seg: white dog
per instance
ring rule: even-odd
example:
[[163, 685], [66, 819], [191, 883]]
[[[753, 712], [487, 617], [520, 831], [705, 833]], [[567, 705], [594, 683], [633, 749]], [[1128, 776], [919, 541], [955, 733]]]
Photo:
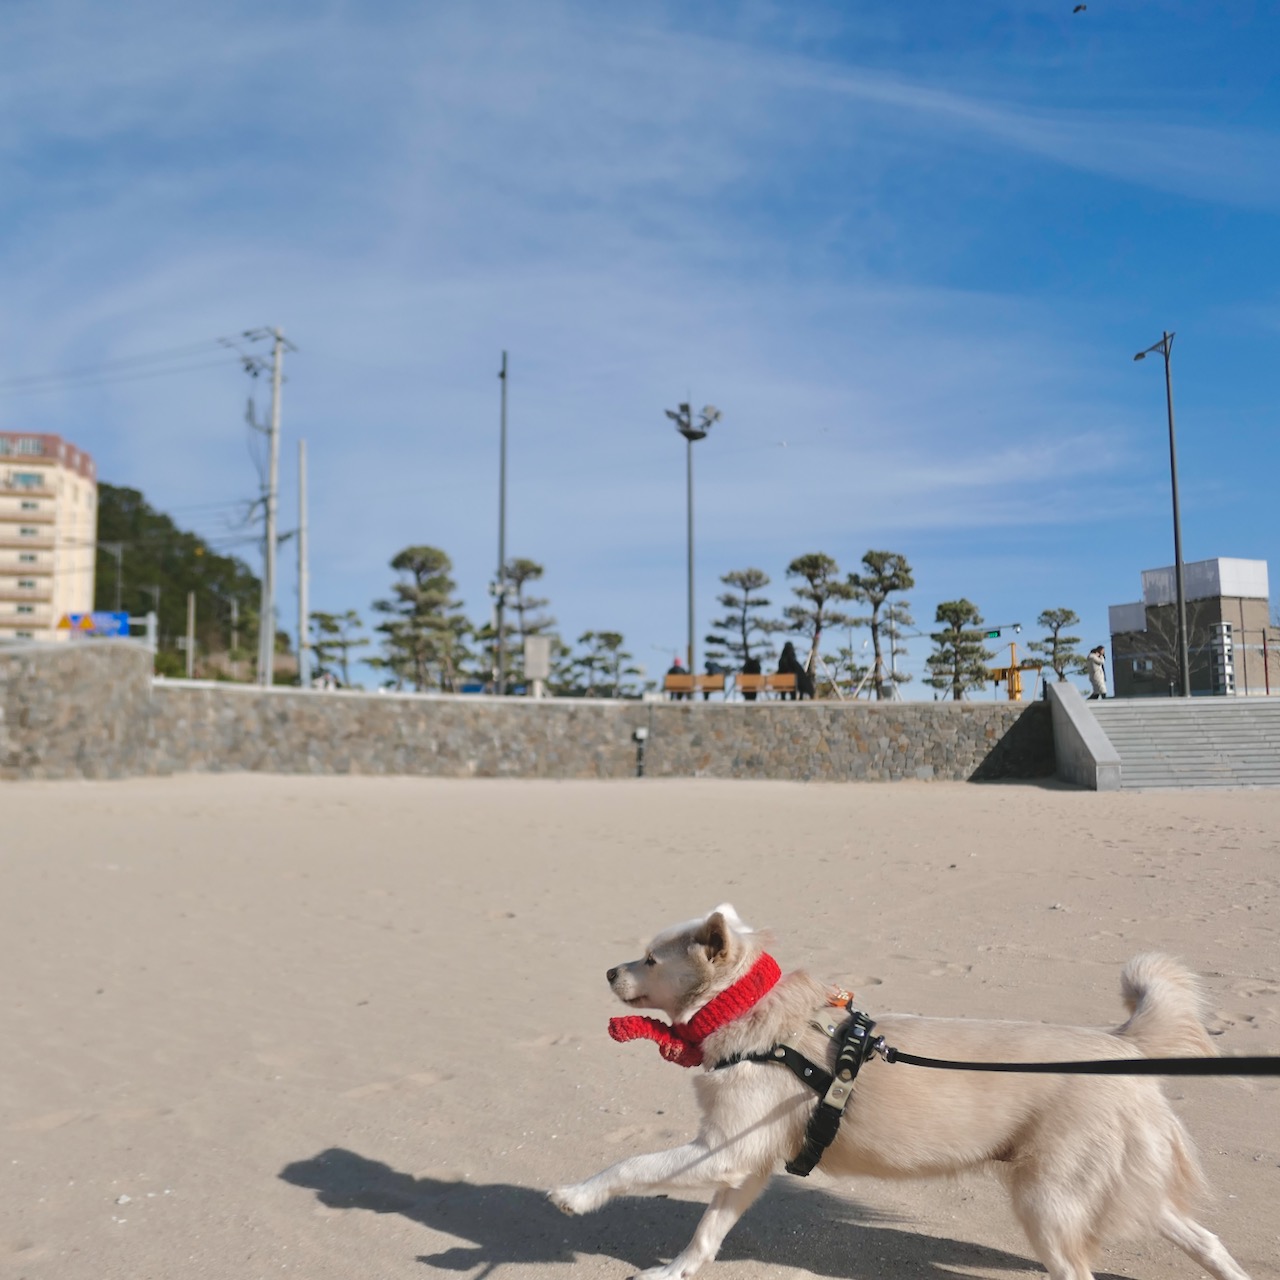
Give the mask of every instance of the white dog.
[[[1203, 1180], [1189, 1139], [1152, 1077], [1004, 1074], [932, 1070], [871, 1059], [857, 1077], [848, 1111], [820, 1166], [827, 1174], [898, 1178], [947, 1175], [986, 1165], [1004, 1175], [1015, 1213], [1052, 1280], [1092, 1280], [1091, 1259], [1102, 1240], [1145, 1228], [1174, 1242], [1218, 1280], [1249, 1280], [1216, 1237], [1187, 1215]], [[625, 1005], [660, 1010], [674, 1026], [646, 1018], [616, 1018], [609, 1028], [616, 1039], [652, 1038], [671, 1061], [704, 1067], [694, 1080], [703, 1118], [697, 1139], [669, 1150], [630, 1157], [579, 1184], [558, 1189], [550, 1197], [567, 1214], [589, 1213], [617, 1196], [670, 1188], [718, 1188], [687, 1247], [669, 1263], [643, 1275], [688, 1278], [715, 1256], [726, 1234], [762, 1191], [779, 1163], [797, 1154], [818, 1098], [790, 1069], [772, 1062], [726, 1061], [742, 1055], [767, 1054], [784, 1041], [830, 1073], [836, 1052], [827, 1028], [841, 1020], [828, 990], [801, 971], [780, 978], [760, 939], [726, 903], [705, 917], [658, 934], [643, 957], [608, 971], [609, 985]], [[916, 1055], [963, 1061], [1060, 1061], [1215, 1054], [1201, 1021], [1201, 999], [1192, 975], [1168, 957], [1147, 954], [1130, 961], [1120, 979], [1130, 1018], [1116, 1030], [877, 1014], [876, 1032], [891, 1046]]]

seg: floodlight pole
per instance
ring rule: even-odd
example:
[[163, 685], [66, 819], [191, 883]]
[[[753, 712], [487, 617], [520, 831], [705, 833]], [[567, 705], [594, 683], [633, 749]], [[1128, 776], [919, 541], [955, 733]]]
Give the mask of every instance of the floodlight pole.
[[1191, 697], [1184, 569], [1182, 550], [1174, 412], [1171, 377], [1171, 343], [1176, 334], [1164, 331], [1160, 342], [1134, 356], [1136, 362], [1151, 353], [1160, 350], [1164, 360], [1171, 477], [1171, 487], [1174, 533], [1178, 657], [1182, 697]]
[[693, 471], [693, 434], [686, 435], [687, 455], [687, 653], [688, 670], [691, 675], [695, 674], [695, 579], [694, 556], [694, 494]]
[[498, 562], [495, 586], [496, 597], [495, 620], [496, 637], [495, 641], [494, 694], [501, 697], [505, 691], [505, 584], [506, 489], [507, 437], [507, 352], [503, 350], [501, 369], [498, 376], [501, 384], [500, 413], [499, 510], [498, 533]]
[[690, 401], [679, 405], [676, 411], [666, 410], [666, 415], [675, 423], [677, 431], [686, 439], [687, 517], [687, 655], [689, 675], [694, 674], [696, 653], [695, 632], [694, 546], [694, 510], [693, 445], [695, 441], [705, 438], [711, 427], [720, 417], [720, 411], [709, 405], [704, 407], [695, 421]]

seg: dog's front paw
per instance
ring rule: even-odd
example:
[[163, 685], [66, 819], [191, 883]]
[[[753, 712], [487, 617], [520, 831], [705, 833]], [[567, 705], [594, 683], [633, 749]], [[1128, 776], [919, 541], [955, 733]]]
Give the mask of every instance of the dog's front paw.
[[592, 1212], [600, 1207], [607, 1197], [590, 1189], [589, 1184], [585, 1183], [572, 1186], [558, 1188], [549, 1193], [549, 1198], [553, 1204], [566, 1214], [570, 1216]]

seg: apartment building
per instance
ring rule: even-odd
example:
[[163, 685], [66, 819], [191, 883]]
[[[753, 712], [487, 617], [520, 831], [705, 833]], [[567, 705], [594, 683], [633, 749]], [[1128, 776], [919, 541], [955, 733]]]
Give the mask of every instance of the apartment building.
[[69, 633], [56, 627], [63, 614], [89, 611], [93, 608], [97, 511], [96, 467], [90, 456], [57, 435], [0, 431], [0, 642], [25, 639], [66, 639]]

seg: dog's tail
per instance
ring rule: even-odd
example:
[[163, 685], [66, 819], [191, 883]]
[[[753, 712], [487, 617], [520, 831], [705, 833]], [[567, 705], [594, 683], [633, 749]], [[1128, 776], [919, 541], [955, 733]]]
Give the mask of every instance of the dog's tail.
[[1170, 956], [1149, 952], [1133, 958], [1124, 968], [1121, 979], [1122, 995], [1130, 1017], [1115, 1033], [1132, 1040], [1146, 1057], [1217, 1056], [1217, 1051], [1204, 1026], [1205, 1000], [1195, 976]]

